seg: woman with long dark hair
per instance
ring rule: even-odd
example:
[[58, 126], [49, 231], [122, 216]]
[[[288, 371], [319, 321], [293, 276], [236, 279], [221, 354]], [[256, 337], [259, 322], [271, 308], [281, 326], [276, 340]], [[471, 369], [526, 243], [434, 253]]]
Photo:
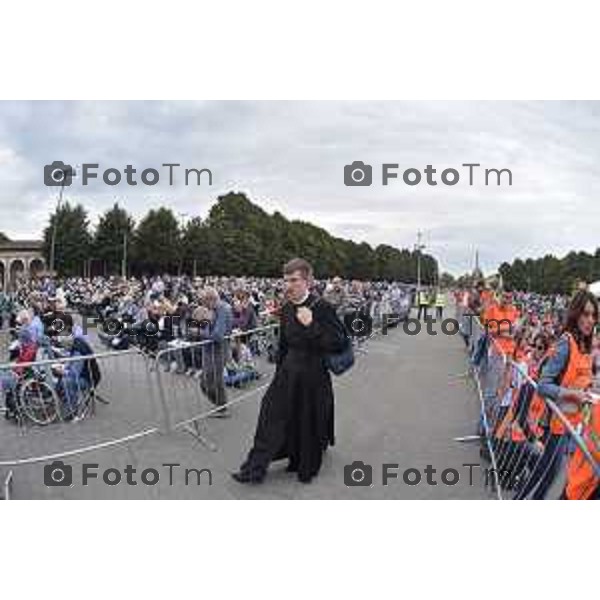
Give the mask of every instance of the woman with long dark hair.
[[[557, 344], [555, 354], [545, 363], [539, 379], [538, 390], [542, 396], [553, 401], [574, 428], [581, 423], [584, 406], [592, 401], [590, 390], [593, 382], [592, 359], [592, 345], [595, 327], [598, 322], [599, 309], [597, 299], [587, 290], [580, 290], [573, 298], [568, 310], [564, 332]], [[549, 431], [544, 451], [537, 469], [541, 476], [532, 498], [543, 499], [564, 461], [568, 441], [567, 428], [558, 415], [551, 413]]]

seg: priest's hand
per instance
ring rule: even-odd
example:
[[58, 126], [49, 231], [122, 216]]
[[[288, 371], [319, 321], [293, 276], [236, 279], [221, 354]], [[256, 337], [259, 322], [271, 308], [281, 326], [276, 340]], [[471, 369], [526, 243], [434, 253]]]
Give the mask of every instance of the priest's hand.
[[309, 326], [313, 320], [313, 314], [310, 308], [303, 306], [297, 309], [296, 316], [300, 323], [305, 326]]

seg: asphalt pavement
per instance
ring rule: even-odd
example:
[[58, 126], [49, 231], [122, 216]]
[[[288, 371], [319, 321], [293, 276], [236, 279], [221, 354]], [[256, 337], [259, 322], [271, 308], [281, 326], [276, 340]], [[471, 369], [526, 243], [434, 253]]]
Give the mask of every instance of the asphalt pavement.
[[[473, 387], [465, 377], [465, 350], [459, 335], [446, 335], [436, 326], [437, 335], [428, 335], [424, 327], [418, 335], [408, 335], [401, 326], [369, 341], [366, 353], [358, 356], [356, 366], [347, 374], [334, 378], [336, 405], [336, 445], [326, 452], [321, 472], [309, 485], [298, 482], [294, 475], [285, 472], [285, 461], [273, 464], [263, 485], [240, 485], [229, 476], [240, 465], [251, 443], [261, 398], [273, 368], [265, 363], [260, 366], [265, 375], [250, 387], [230, 393], [230, 400], [236, 400], [227, 419], [204, 418], [200, 423], [201, 440], [181, 429], [169, 434], [159, 432], [165, 424], [155, 377], [141, 356], [125, 355], [103, 360], [101, 392], [109, 404], [98, 404], [96, 414], [85, 421], [19, 429], [3, 419], [0, 425], [0, 478], [13, 471], [11, 491], [13, 499], [107, 499], [111, 498], [182, 499], [488, 499], [494, 496], [484, 486], [486, 464], [480, 461], [478, 444], [453, 441], [476, 431], [478, 400]], [[198, 380], [168, 373], [161, 377], [167, 393], [171, 422], [180, 422], [213, 407], [200, 393]], [[142, 436], [130, 442], [62, 458], [65, 465], [72, 468], [72, 486], [45, 486], [43, 468], [52, 463], [51, 455], [136, 434]], [[3, 467], [1, 462], [41, 457], [43, 461]], [[83, 463], [95, 465], [86, 469], [93, 476], [82, 486]], [[107, 479], [114, 482], [120, 473], [120, 484], [108, 485], [102, 478], [108, 468]], [[144, 477], [151, 484], [158, 474], [159, 482], [151, 486], [142, 482], [142, 471], [148, 469]]]

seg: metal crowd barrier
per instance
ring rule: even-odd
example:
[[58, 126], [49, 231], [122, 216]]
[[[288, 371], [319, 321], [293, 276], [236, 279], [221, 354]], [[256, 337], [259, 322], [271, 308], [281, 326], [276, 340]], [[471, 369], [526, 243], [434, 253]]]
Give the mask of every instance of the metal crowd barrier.
[[207, 418], [214, 417], [223, 418], [229, 416], [229, 408], [254, 395], [257, 389], [263, 389], [267, 384], [259, 385], [269, 380], [274, 370], [274, 363], [278, 340], [279, 324], [274, 324], [243, 332], [236, 332], [219, 341], [206, 340], [197, 342], [174, 341], [156, 354], [154, 371], [157, 377], [157, 384], [163, 407], [163, 425], [166, 432], [181, 430], [188, 432], [213, 452], [218, 448], [216, 444], [200, 431]]
[[[470, 365], [480, 400], [480, 424], [481, 456], [491, 462], [492, 486], [499, 499], [542, 499], [561, 496], [567, 481], [567, 470], [575, 460], [585, 462], [589, 475], [590, 492], [600, 484], [600, 446], [594, 447], [593, 435], [588, 435], [584, 426], [575, 428], [562, 410], [553, 401], [538, 394], [537, 382], [530, 377], [524, 364], [518, 363], [504, 353], [495, 338], [488, 334], [478, 318], [458, 313], [465, 326], [464, 333], [468, 345]], [[553, 418], [563, 425], [565, 432], [559, 436], [552, 434], [550, 423]]]
[[16, 332], [14, 329], [9, 328], [0, 329], [0, 363], [7, 362], [9, 359], [10, 350], [10, 346], [14, 339]]
[[[87, 356], [52, 358], [24, 363], [6, 362], [0, 363], [0, 413], [8, 405], [7, 419], [0, 418], [0, 473], [8, 473], [3, 492], [9, 496], [13, 485], [13, 470], [23, 466], [49, 462], [109, 448], [125, 447], [131, 451], [131, 444], [149, 436], [185, 431], [214, 452], [219, 447], [202, 429], [210, 417], [225, 417], [232, 406], [257, 397], [257, 393], [268, 386], [274, 372], [279, 333], [279, 323], [244, 332], [237, 332], [216, 343], [212, 341], [189, 342], [182, 340], [160, 343], [158, 351], [151, 354], [137, 347], [126, 350], [97, 353]], [[253, 367], [242, 359], [249, 351], [252, 356]]]
[[0, 424], [0, 469], [48, 461], [125, 443], [160, 431], [162, 412], [147, 358], [137, 349], [125, 351], [49, 359], [19, 363], [12, 362], [0, 364], [0, 405], [4, 414]]

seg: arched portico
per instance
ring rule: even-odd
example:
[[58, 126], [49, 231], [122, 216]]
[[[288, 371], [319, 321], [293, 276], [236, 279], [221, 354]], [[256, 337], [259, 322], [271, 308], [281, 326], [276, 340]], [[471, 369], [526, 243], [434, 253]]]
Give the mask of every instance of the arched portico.
[[0, 289], [7, 291], [14, 290], [17, 282], [19, 278], [27, 278], [38, 276], [45, 272], [45, 260], [43, 254], [43, 242], [36, 240], [5, 240], [0, 243]]

